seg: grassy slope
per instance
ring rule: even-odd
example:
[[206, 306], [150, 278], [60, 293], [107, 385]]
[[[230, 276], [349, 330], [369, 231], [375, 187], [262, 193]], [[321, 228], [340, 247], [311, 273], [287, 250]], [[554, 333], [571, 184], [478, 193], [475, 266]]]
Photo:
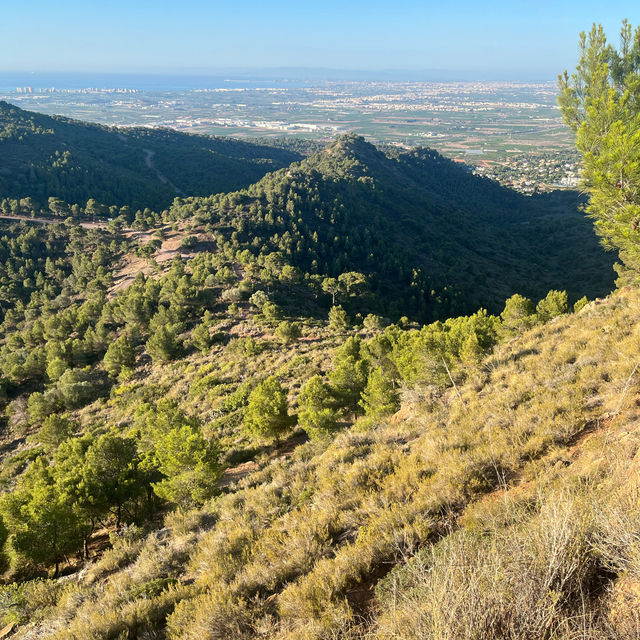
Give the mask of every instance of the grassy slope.
[[[637, 448], [640, 440], [637, 378], [632, 376], [639, 352], [640, 293], [627, 290], [508, 342], [469, 374], [466, 383], [437, 397], [428, 388], [406, 392], [401, 412], [371, 429], [348, 428], [331, 443], [306, 443], [289, 456], [264, 456], [256, 470], [200, 511], [167, 515], [164, 529], [146, 536], [124, 536], [103, 557], [60, 587], [44, 586], [29, 597], [32, 622], [19, 630], [18, 637], [103, 638], [142, 637], [145, 629], [167, 629], [169, 638], [318, 638], [341, 637], [411, 638], [534, 637], [635, 637], [640, 561], [638, 554]], [[197, 372], [201, 356], [194, 356], [181, 375]], [[151, 375], [174, 379], [178, 371], [158, 370]]]

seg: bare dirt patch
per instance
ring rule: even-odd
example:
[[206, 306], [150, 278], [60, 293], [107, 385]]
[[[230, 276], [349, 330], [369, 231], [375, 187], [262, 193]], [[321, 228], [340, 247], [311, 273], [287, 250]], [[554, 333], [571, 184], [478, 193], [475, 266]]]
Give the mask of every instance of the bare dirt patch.
[[[209, 248], [211, 240], [206, 234], [196, 231], [189, 233], [182, 229], [174, 230], [167, 226], [159, 229], [161, 233], [161, 244], [154, 256], [155, 264], [165, 267], [175, 258], [190, 259], [195, 256], [199, 248]], [[117, 292], [126, 289], [133, 281], [138, 274], [153, 275], [155, 271], [155, 267], [149, 259], [140, 257], [134, 253], [129, 253], [123, 257], [119, 265], [114, 271], [114, 284], [109, 292], [111, 297]], [[154, 235], [157, 230], [125, 230], [122, 235], [128, 240], [136, 242], [138, 246], [143, 246], [159, 236]], [[189, 235], [196, 237], [196, 246], [193, 251], [183, 251], [181, 242]], [[163, 270], [157, 273], [159, 278]]]

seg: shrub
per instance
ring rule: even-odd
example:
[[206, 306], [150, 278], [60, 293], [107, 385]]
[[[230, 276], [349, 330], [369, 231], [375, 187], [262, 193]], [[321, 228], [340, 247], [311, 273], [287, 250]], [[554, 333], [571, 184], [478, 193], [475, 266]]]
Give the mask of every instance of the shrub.
[[275, 334], [276, 338], [283, 344], [288, 344], [295, 341], [301, 337], [301, 329], [299, 324], [295, 322], [283, 321], [276, 327]]
[[573, 306], [574, 313], [577, 313], [585, 307], [589, 302], [586, 296], [584, 296], [578, 300], [574, 303], [574, 308]]
[[553, 318], [568, 312], [568, 299], [566, 291], [551, 290], [544, 299], [540, 300], [536, 307], [536, 314], [541, 322], [547, 322]]
[[262, 382], [250, 393], [244, 419], [244, 427], [251, 435], [263, 438], [279, 438], [291, 425], [291, 419], [288, 414], [288, 404], [287, 395], [280, 382], [275, 377], [271, 376]]
[[263, 316], [268, 322], [272, 322], [280, 320], [282, 316], [282, 311], [279, 306], [272, 302], [266, 302], [262, 307], [261, 311]]

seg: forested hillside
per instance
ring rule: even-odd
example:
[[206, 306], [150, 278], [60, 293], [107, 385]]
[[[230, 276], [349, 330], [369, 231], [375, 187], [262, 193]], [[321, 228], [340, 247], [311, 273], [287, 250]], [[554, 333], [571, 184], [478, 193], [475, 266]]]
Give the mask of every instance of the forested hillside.
[[295, 151], [231, 139], [185, 134], [163, 129], [115, 128], [81, 122], [58, 116], [49, 116], [23, 110], [6, 102], [0, 102], [0, 197], [18, 200], [30, 198], [40, 207], [46, 207], [50, 196], [70, 204], [83, 205], [91, 198], [106, 206], [127, 206], [134, 210], [147, 208], [162, 210], [178, 195], [205, 195], [237, 189], [251, 184], [268, 172], [287, 165], [302, 156]]
[[482, 306], [498, 312], [505, 298], [517, 292], [540, 299], [550, 288], [567, 289], [571, 299], [604, 295], [612, 288], [614, 254], [607, 254], [599, 245], [591, 223], [578, 209], [577, 195], [572, 192], [527, 197], [476, 176], [430, 149], [417, 149], [409, 152], [381, 151], [357, 136], [346, 135], [307, 159], [267, 176], [247, 189], [233, 194], [177, 200], [169, 212], [170, 219], [194, 219], [216, 226], [219, 240], [233, 251], [258, 256], [277, 252], [284, 261], [313, 277], [336, 278], [345, 272], [355, 271], [365, 273], [372, 297], [370, 310], [395, 318], [405, 315], [425, 321], [473, 311]]
[[[561, 108], [585, 157], [585, 184], [596, 229], [612, 252], [605, 254], [570, 192], [526, 198], [473, 175], [429, 149], [383, 150], [349, 134], [237, 191], [175, 198], [164, 210], [108, 211], [97, 196], [82, 208], [54, 197], [52, 216], [26, 197], [17, 202], [21, 218], [0, 220], [0, 629], [5, 638], [71, 640], [360, 640], [637, 640], [640, 621], [640, 510], [637, 485], [640, 436], [640, 292], [638, 288], [638, 106], [632, 99], [640, 83], [640, 32], [625, 26], [621, 51], [610, 48], [597, 28], [583, 38], [583, 57], [575, 76], [561, 78]], [[127, 132], [122, 149], [152, 148], [145, 136], [174, 148], [171, 132]], [[52, 138], [35, 117], [18, 115], [25, 126], [9, 138]], [[602, 299], [612, 286], [611, 263], [618, 256], [619, 289]], [[100, 150], [99, 138], [117, 133], [86, 125]], [[53, 119], [76, 132], [79, 124]]]
[[[575, 192], [563, 192], [527, 197], [478, 176], [426, 147], [404, 152], [390, 147], [383, 151], [355, 135], [344, 135], [302, 160], [268, 174], [244, 190], [201, 197], [174, 194], [162, 210], [139, 204], [140, 208], [108, 206], [96, 196], [77, 204], [59, 197], [49, 197], [45, 204], [33, 198], [3, 198], [0, 208], [7, 215], [65, 218], [97, 222], [111, 218], [113, 231], [127, 227], [144, 229], [178, 221], [205, 226], [221, 252], [243, 264], [267, 262], [274, 278], [285, 265], [307, 289], [306, 299], [317, 298], [316, 310], [328, 309], [326, 296], [352, 313], [375, 313], [395, 320], [403, 316], [425, 322], [486, 308], [497, 313], [507, 297], [517, 292], [539, 299], [550, 289], [567, 290], [570, 301], [604, 295], [612, 289], [614, 255], [603, 250]], [[186, 136], [174, 132], [142, 129], [122, 132], [41, 116], [60, 128], [49, 134], [37, 129], [36, 139], [59, 145], [72, 133], [75, 143], [94, 159], [100, 153], [121, 173], [153, 152], [154, 169], [175, 177], [183, 171], [182, 184], [195, 194], [210, 176], [218, 180], [225, 168], [248, 179], [250, 166], [264, 174], [267, 161], [253, 158], [241, 173], [229, 158], [241, 148], [248, 156], [270, 148], [228, 140]], [[141, 176], [114, 182], [109, 171], [85, 170], [64, 174], [82, 190], [89, 189], [80, 176], [88, 176], [114, 186], [128, 184], [142, 200], [149, 194], [140, 185]], [[154, 177], [149, 187], [156, 197], [171, 186]], [[18, 141], [14, 132], [15, 147], [35, 153], [36, 147]], [[198, 156], [202, 152], [216, 165], [216, 174], [208, 174], [210, 165]], [[32, 114], [22, 120], [38, 127], [40, 115]], [[153, 255], [157, 239], [140, 251]], [[345, 275], [354, 272], [365, 276], [356, 282]], [[292, 151], [270, 149], [276, 154], [293, 157]], [[215, 154], [201, 145], [216, 146]], [[306, 143], [302, 148], [309, 152], [315, 148]], [[175, 169], [162, 164], [171, 160]]]

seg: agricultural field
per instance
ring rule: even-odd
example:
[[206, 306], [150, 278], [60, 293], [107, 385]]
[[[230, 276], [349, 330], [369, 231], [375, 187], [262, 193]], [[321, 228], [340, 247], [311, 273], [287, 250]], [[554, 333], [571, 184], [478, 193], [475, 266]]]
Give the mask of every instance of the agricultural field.
[[119, 88], [65, 89], [22, 87], [0, 93], [0, 97], [24, 108], [117, 126], [167, 127], [181, 131], [220, 136], [329, 140], [343, 132], [355, 132], [375, 142], [405, 147], [428, 146], [448, 157], [471, 166], [474, 171], [525, 192], [577, 186], [579, 171], [570, 133], [564, 126], [556, 104], [557, 89], [554, 83], [476, 82], [345, 82], [285, 83], [281, 80], [268, 87], [266, 83], [220, 81], [211, 89], [163, 90]]

